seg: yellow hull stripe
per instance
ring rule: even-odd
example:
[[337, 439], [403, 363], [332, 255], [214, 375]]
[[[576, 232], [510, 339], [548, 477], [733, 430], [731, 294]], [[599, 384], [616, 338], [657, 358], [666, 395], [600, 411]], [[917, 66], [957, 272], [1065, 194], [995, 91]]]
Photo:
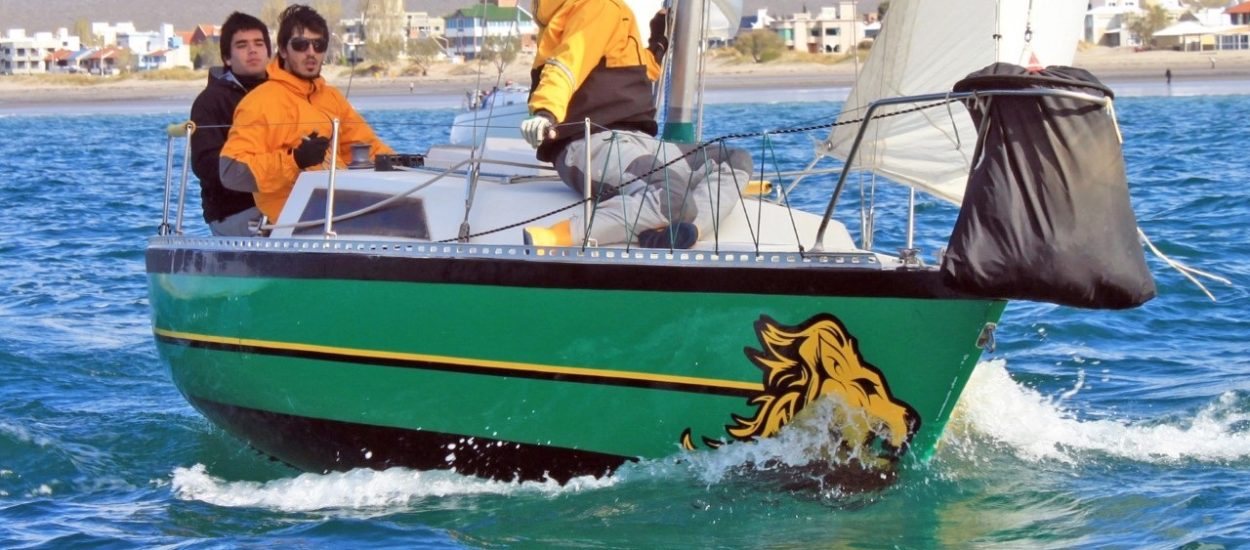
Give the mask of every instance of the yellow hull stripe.
[[316, 353], [323, 353], [374, 359], [421, 362], [456, 365], [507, 372], [528, 372], [548, 374], [649, 382], [728, 389], [763, 393], [762, 383], [713, 379], [649, 373], [558, 366], [421, 354], [335, 347], [327, 346], [207, 335], [174, 331], [156, 328], [153, 333], [161, 337], [213, 344]]

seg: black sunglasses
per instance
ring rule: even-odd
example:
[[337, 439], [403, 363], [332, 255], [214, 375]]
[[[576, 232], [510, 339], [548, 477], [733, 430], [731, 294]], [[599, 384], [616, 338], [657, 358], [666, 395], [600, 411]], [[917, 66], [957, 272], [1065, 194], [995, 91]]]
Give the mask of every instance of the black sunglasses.
[[310, 40], [303, 37], [293, 37], [288, 41], [289, 46], [296, 52], [305, 52], [311, 46], [316, 53], [324, 53], [328, 47], [328, 40], [324, 38]]

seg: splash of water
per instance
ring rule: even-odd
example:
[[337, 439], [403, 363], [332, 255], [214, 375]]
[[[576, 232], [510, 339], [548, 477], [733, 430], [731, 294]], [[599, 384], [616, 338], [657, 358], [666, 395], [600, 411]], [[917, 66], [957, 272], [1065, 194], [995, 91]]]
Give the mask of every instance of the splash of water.
[[419, 471], [403, 468], [392, 468], [384, 471], [361, 469], [323, 474], [305, 473], [292, 478], [285, 478], [264, 482], [224, 480], [210, 475], [204, 465], [197, 464], [188, 468], [178, 467], [172, 471], [172, 491], [175, 497], [184, 500], [194, 500], [227, 507], [247, 507], [272, 509], [290, 512], [341, 509], [353, 510], [404, 507], [425, 498], [461, 495], [496, 495], [535, 494], [551, 496], [610, 487], [618, 482], [611, 477], [596, 479], [590, 476], [575, 478], [563, 485], [551, 480], [539, 482], [515, 482], [493, 481], [458, 474], [448, 471]]
[[978, 365], [954, 413], [950, 429], [956, 433], [969, 432], [982, 435], [1009, 448], [1019, 458], [1031, 461], [1056, 460], [1068, 463], [1078, 463], [1083, 453], [1093, 453], [1149, 463], [1170, 463], [1185, 460], [1205, 462], [1223, 462], [1250, 458], [1250, 432], [1243, 428], [1250, 420], [1250, 408], [1237, 392], [1226, 392], [1193, 414], [1176, 420], [1136, 422], [1117, 420], [1083, 420], [1061, 406], [1063, 399], [1053, 400], [1012, 380], [1003, 360], [993, 360]]
[[713, 450], [680, 453], [665, 460], [644, 462], [633, 467], [627, 465], [620, 473], [623, 479], [632, 479], [634, 469], [642, 469], [647, 476], [672, 478], [691, 477], [709, 486], [729, 481], [744, 480], [794, 492], [835, 499], [874, 491], [893, 483], [898, 477], [893, 461], [882, 456], [879, 449], [870, 444], [848, 441], [831, 428], [856, 416], [884, 438], [888, 438], [889, 427], [860, 409], [831, 396], [826, 396], [805, 408], [774, 437], [727, 443]]

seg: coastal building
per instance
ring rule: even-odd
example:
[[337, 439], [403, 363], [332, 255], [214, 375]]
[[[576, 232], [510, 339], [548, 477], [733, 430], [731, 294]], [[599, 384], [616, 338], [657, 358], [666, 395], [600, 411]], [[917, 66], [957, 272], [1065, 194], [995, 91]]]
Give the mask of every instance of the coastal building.
[[137, 70], [148, 70], [182, 68], [192, 68], [193, 64], [191, 58], [189, 47], [179, 47], [177, 48], [171, 48], [155, 50], [141, 55], [138, 62]]
[[79, 50], [81, 41], [78, 36], [70, 35], [66, 28], [59, 28], [56, 33], [48, 32], [37, 32], [29, 36], [24, 29], [9, 29], [0, 41], [0, 74], [12, 75], [19, 74], [40, 74], [48, 72], [49, 57], [59, 50]]
[[1095, 0], [1090, 2], [1090, 9], [1086, 12], [1084, 34], [1084, 41], [1102, 46], [1113, 47], [1136, 45], [1136, 36], [1127, 31], [1127, 24], [1130, 17], [1141, 12], [1136, 0]]
[[118, 35], [138, 32], [133, 22], [121, 22], [114, 24], [110, 24], [106, 22], [91, 22], [91, 32], [97, 40], [95, 43], [103, 45], [116, 45], [118, 41]]
[[477, 4], [471, 7], [461, 9], [446, 17], [446, 36], [449, 53], [468, 59], [474, 59], [481, 55], [484, 43], [490, 38], [507, 39], [515, 37], [520, 38], [522, 50], [532, 50], [536, 45], [537, 26], [530, 13], [517, 6], [516, 0], [488, 0], [488, 4]]
[[1227, 8], [1224, 12], [1229, 18], [1229, 23], [1233, 25], [1250, 25], [1250, 2], [1242, 2], [1235, 6]]
[[1154, 33], [1154, 47], [1186, 51], [1239, 50], [1250, 49], [1250, 28], [1244, 24], [1235, 24], [1231, 8], [1227, 10], [1221, 9], [1208, 9], [1189, 12], [1182, 16], [1177, 23]]
[[406, 39], [410, 40], [436, 37], [440, 37], [444, 35], [445, 27], [445, 19], [441, 17], [433, 16], [428, 12], [420, 11], [422, 12], [405, 12], [404, 34]]
[[140, 55], [160, 49], [182, 46], [182, 37], [173, 31], [173, 26], [169, 24], [162, 24], [160, 31], [133, 31], [117, 34], [115, 45], [131, 50], [135, 54]]
[[856, 16], [854, 2], [847, 0], [843, 0], [833, 7], [821, 7], [817, 13], [813, 14], [806, 11], [775, 20], [771, 28], [780, 35], [790, 50], [812, 53], [847, 53], [852, 51], [861, 38], [863, 25]]
[[[351, 59], [353, 54], [358, 58], [367, 56], [365, 44], [368, 38], [368, 32], [378, 32], [403, 42], [406, 52], [408, 43], [413, 40], [429, 38], [441, 38], [446, 23], [443, 18], [432, 15], [430, 11], [423, 9], [411, 9], [415, 5], [419, 8], [428, 2], [417, 2], [398, 0], [387, 0], [376, 12], [363, 14], [359, 17], [342, 19], [340, 23], [342, 51], [343, 58]], [[401, 53], [399, 58], [405, 58], [407, 54]]]
[[800, 10], [789, 15], [774, 15], [769, 13], [770, 8], [760, 8], [752, 15], [742, 16], [737, 32], [744, 33], [763, 29], [772, 30], [781, 36], [788, 49], [807, 53], [843, 54], [851, 52], [863, 39], [875, 37], [880, 28], [876, 9], [861, 12], [853, 0], [839, 0], [836, 5], [818, 7], [816, 13], [811, 12], [805, 5]]
[[771, 28], [776, 19], [768, 14], [768, 8], [760, 8], [752, 15], [744, 15], [741, 20], [739, 27], [739, 32], [750, 32], [754, 30], [767, 29]]
[[193, 68], [189, 45], [184, 44], [182, 36], [175, 31], [172, 24], [162, 24], [159, 31], [139, 31], [118, 33], [116, 46], [127, 49], [132, 53], [131, 59], [135, 59], [134, 69], [141, 70], [168, 69], [178, 67]]
[[80, 60], [80, 68], [93, 75], [113, 75], [118, 74], [132, 56], [131, 52], [127, 49], [114, 46], [106, 46], [102, 48], [85, 50], [86, 54]]
[[1250, 2], [1243, 2], [1235, 6], [1228, 8], [1224, 11], [1228, 24], [1233, 28], [1219, 37], [1219, 49], [1235, 49], [1239, 50], [1250, 49]]
[[58, 49], [45, 57], [45, 70], [49, 73], [72, 73], [77, 72], [77, 65], [73, 63], [74, 56], [75, 52], [67, 49]]
[[215, 45], [220, 42], [221, 27], [217, 25], [207, 24], [199, 24], [191, 32], [185, 43], [192, 45], [199, 45], [209, 43]]

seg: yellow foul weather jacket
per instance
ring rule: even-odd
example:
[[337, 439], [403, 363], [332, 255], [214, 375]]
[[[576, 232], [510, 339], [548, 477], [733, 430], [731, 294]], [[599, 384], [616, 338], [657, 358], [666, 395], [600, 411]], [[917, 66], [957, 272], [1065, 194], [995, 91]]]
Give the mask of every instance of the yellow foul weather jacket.
[[[392, 149], [382, 142], [341, 93], [329, 85], [320, 76], [311, 81], [296, 76], [280, 67], [276, 56], [267, 67], [269, 79], [245, 96], [236, 109], [232, 126], [220, 157], [220, 172], [223, 185], [234, 190], [253, 192], [257, 206], [271, 220], [276, 220], [289, 195], [300, 172], [292, 153], [306, 136], [314, 132], [327, 138], [332, 135], [332, 118], [340, 119], [338, 167], [346, 167], [352, 143], [367, 143], [371, 145], [369, 156], [393, 153]], [[325, 169], [323, 164], [307, 170]], [[330, 153], [326, 153], [325, 163], [329, 163]]]
[[533, 13], [540, 28], [536, 58], [531, 72], [532, 84], [529, 108], [531, 114], [545, 112], [557, 122], [557, 138], [544, 140], [537, 153], [539, 160], [551, 161], [569, 141], [585, 135], [582, 125], [563, 126], [559, 123], [579, 123], [590, 117], [595, 131], [607, 129], [635, 130], [654, 135], [657, 131], [651, 84], [660, 74], [660, 61], [668, 42], [663, 36], [652, 36], [649, 45], [642, 43], [635, 15], [623, 0], [533, 0]]

